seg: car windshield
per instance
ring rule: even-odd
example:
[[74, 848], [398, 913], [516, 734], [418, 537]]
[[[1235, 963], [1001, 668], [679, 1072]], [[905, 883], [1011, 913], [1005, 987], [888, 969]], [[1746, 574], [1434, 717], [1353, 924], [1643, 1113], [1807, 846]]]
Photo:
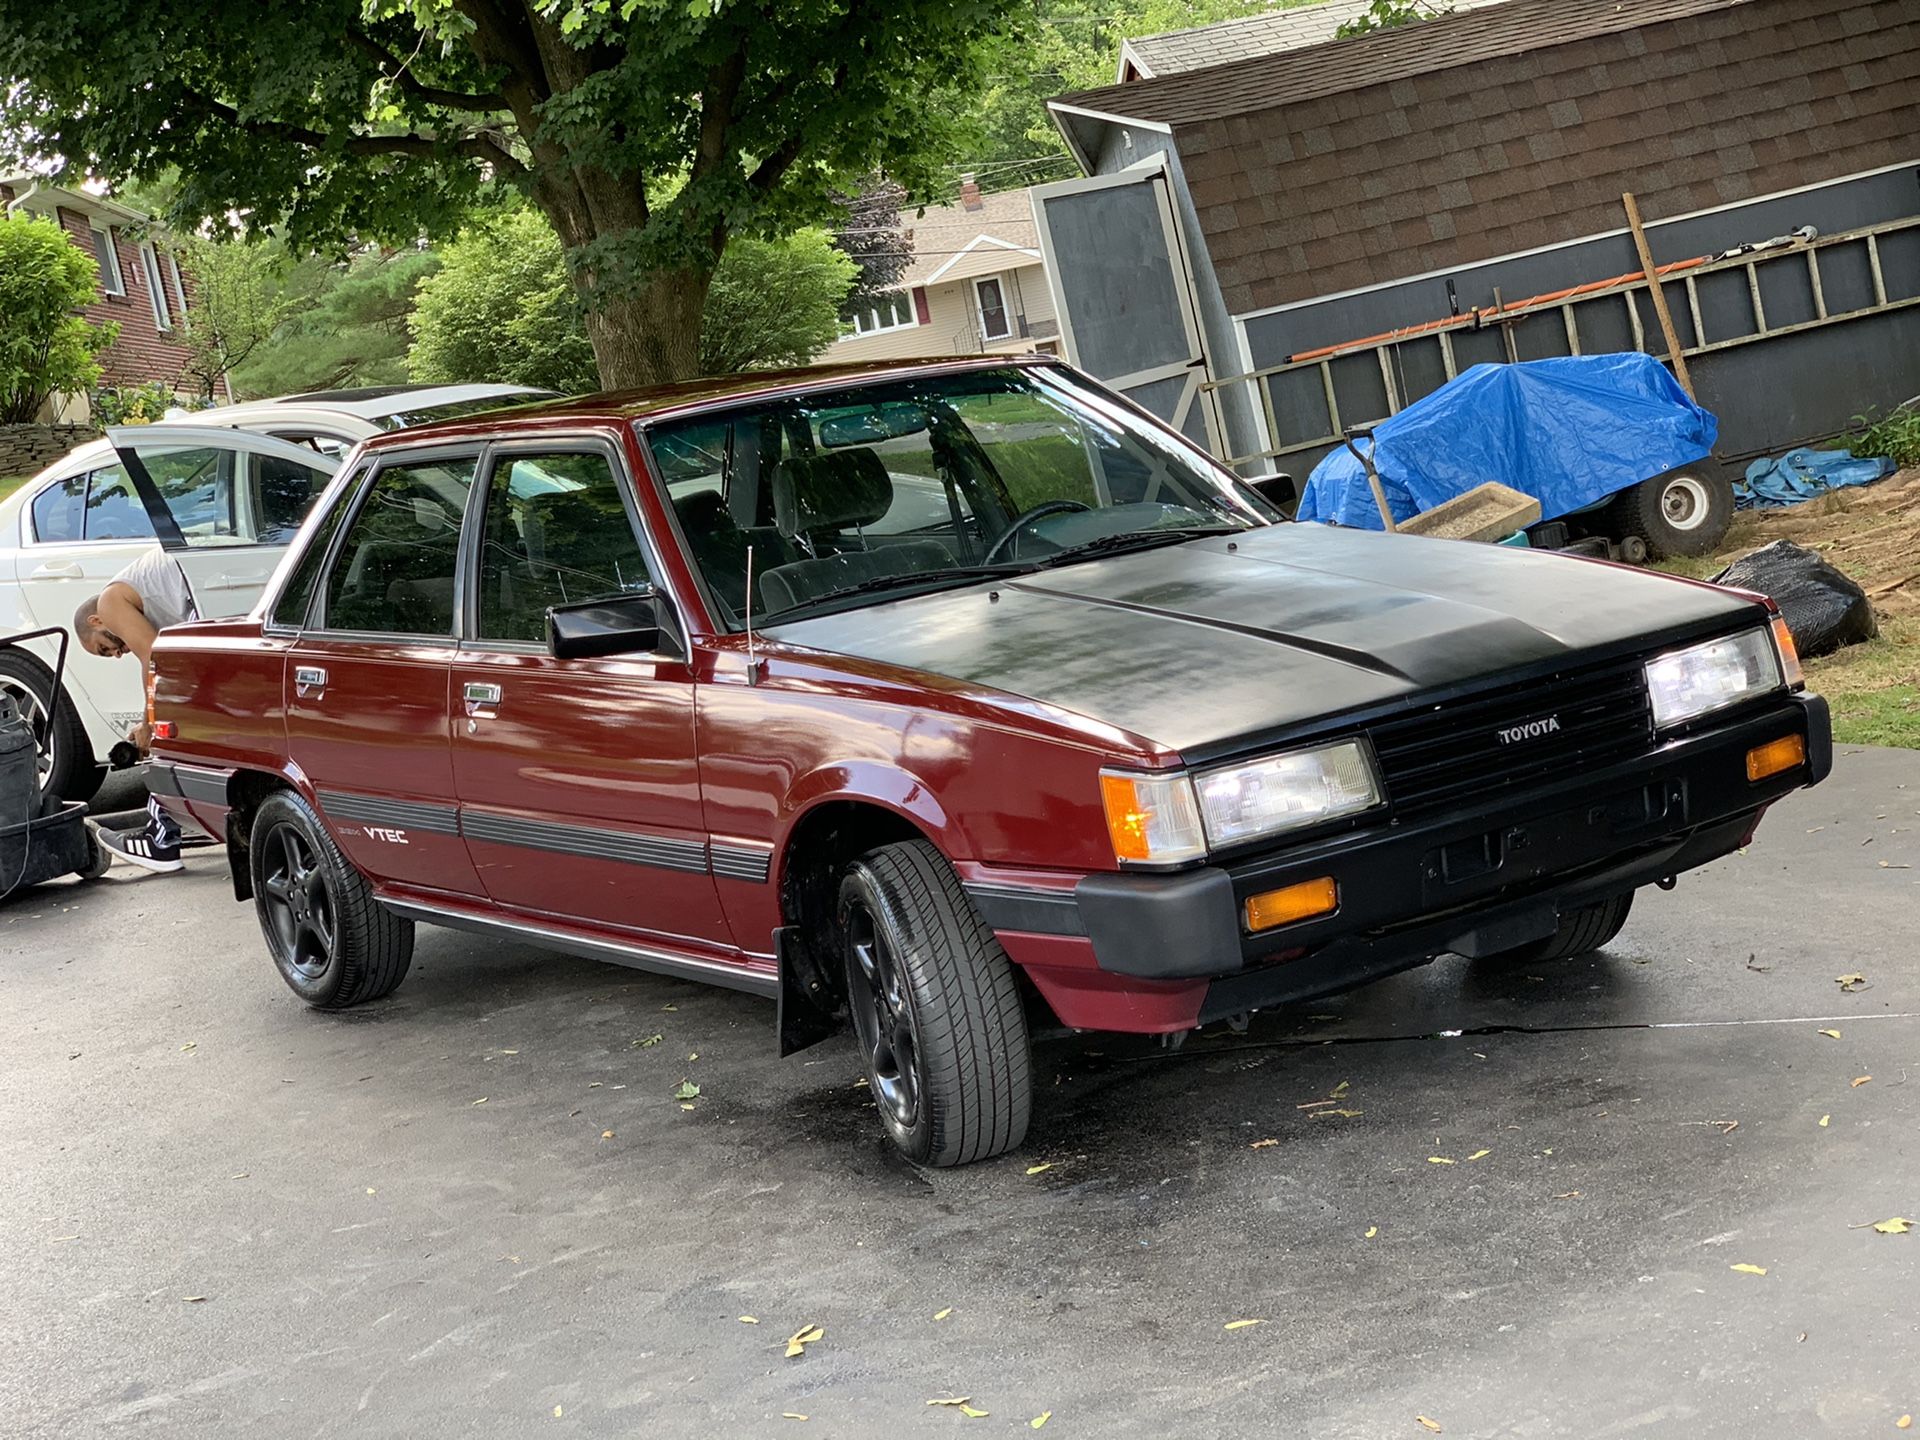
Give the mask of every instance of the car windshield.
[[753, 620], [769, 622], [1086, 558], [1269, 522], [1226, 473], [1124, 407], [1060, 371], [1012, 367], [905, 379], [808, 394], [647, 427], [644, 434], [689, 550], [727, 622], [738, 626], [746, 615], [750, 556]]

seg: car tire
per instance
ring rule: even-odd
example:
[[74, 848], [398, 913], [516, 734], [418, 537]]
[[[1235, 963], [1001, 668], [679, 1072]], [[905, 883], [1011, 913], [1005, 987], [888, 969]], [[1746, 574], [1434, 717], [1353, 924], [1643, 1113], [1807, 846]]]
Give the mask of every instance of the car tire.
[[1731, 481], [1708, 461], [1698, 465], [1680, 467], [1644, 481], [1620, 493], [1609, 507], [1609, 527], [1616, 538], [1641, 538], [1652, 560], [1707, 554], [1724, 539], [1735, 510]]
[[[42, 757], [41, 790], [68, 801], [89, 801], [100, 788], [105, 774], [94, 753], [84, 725], [64, 688], [54, 709], [50, 751]], [[0, 694], [10, 694], [25, 713], [46, 715], [54, 677], [38, 661], [19, 651], [0, 650]]]
[[1569, 958], [1598, 950], [1614, 939], [1623, 927], [1631, 908], [1634, 893], [1630, 891], [1606, 900], [1562, 914], [1555, 934], [1541, 940], [1488, 956], [1486, 961], [1497, 964], [1537, 964]]
[[271, 957], [289, 988], [312, 1007], [327, 1010], [343, 1009], [383, 997], [400, 985], [411, 964], [415, 926], [378, 904], [366, 879], [342, 856], [311, 806], [294, 791], [279, 791], [262, 802], [252, 823], [248, 854], [257, 913]]
[[996, 1156], [1021, 1144], [1031, 1110], [1031, 1056], [1023, 1002], [1010, 961], [938, 850], [923, 840], [880, 846], [847, 867], [839, 888], [835, 927], [846, 965], [849, 1010], [876, 1105], [893, 1143], [911, 1161], [944, 1168]]

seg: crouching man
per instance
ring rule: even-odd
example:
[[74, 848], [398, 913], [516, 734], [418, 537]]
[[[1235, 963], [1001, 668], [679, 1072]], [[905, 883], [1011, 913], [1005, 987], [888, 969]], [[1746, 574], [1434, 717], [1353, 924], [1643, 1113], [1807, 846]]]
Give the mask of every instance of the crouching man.
[[[116, 575], [99, 594], [80, 604], [72, 625], [81, 646], [93, 654], [107, 659], [133, 654], [141, 664], [143, 685], [151, 665], [153, 644], [162, 629], [197, 618], [191, 590], [179, 565], [157, 545]], [[161, 873], [181, 870], [181, 827], [157, 800], [148, 798], [148, 823], [142, 830], [129, 832], [99, 831], [100, 840], [115, 857]], [[145, 755], [151, 738], [144, 721], [129, 733], [128, 740]]]

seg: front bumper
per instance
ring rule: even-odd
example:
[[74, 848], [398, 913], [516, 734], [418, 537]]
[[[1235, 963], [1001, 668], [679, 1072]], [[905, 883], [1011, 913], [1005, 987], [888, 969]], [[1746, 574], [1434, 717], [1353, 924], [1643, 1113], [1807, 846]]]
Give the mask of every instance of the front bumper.
[[[1105, 873], [1084, 876], [1070, 892], [969, 885], [989, 925], [1021, 936], [1080, 937], [1104, 977], [1128, 977], [1159, 993], [1172, 981], [1204, 984], [1197, 1020], [1337, 992], [1449, 952], [1477, 957], [1551, 935], [1561, 914], [1709, 862], [1744, 845], [1764, 808], [1789, 791], [1819, 782], [1832, 768], [1828, 707], [1819, 696], [1794, 693], [1665, 744], [1648, 754], [1440, 814], [1310, 839], [1240, 861], [1171, 874]], [[1337, 911], [1251, 935], [1241, 922], [1250, 895], [1329, 875], [1339, 888]], [[1746, 778], [1746, 754], [1753, 747], [1792, 733], [1804, 737], [1805, 763], [1757, 783]]]

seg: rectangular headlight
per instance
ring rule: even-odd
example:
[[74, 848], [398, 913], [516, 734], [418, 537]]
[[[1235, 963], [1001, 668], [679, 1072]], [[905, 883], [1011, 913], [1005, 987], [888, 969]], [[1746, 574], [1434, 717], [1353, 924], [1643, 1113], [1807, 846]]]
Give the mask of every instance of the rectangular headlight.
[[1206, 839], [1216, 849], [1365, 811], [1382, 803], [1382, 792], [1367, 748], [1359, 740], [1350, 740], [1200, 773], [1195, 783]]
[[1763, 627], [1667, 653], [1646, 663], [1646, 673], [1655, 728], [1666, 729], [1752, 697], [1780, 688], [1784, 684], [1780, 657], [1769, 629]]

